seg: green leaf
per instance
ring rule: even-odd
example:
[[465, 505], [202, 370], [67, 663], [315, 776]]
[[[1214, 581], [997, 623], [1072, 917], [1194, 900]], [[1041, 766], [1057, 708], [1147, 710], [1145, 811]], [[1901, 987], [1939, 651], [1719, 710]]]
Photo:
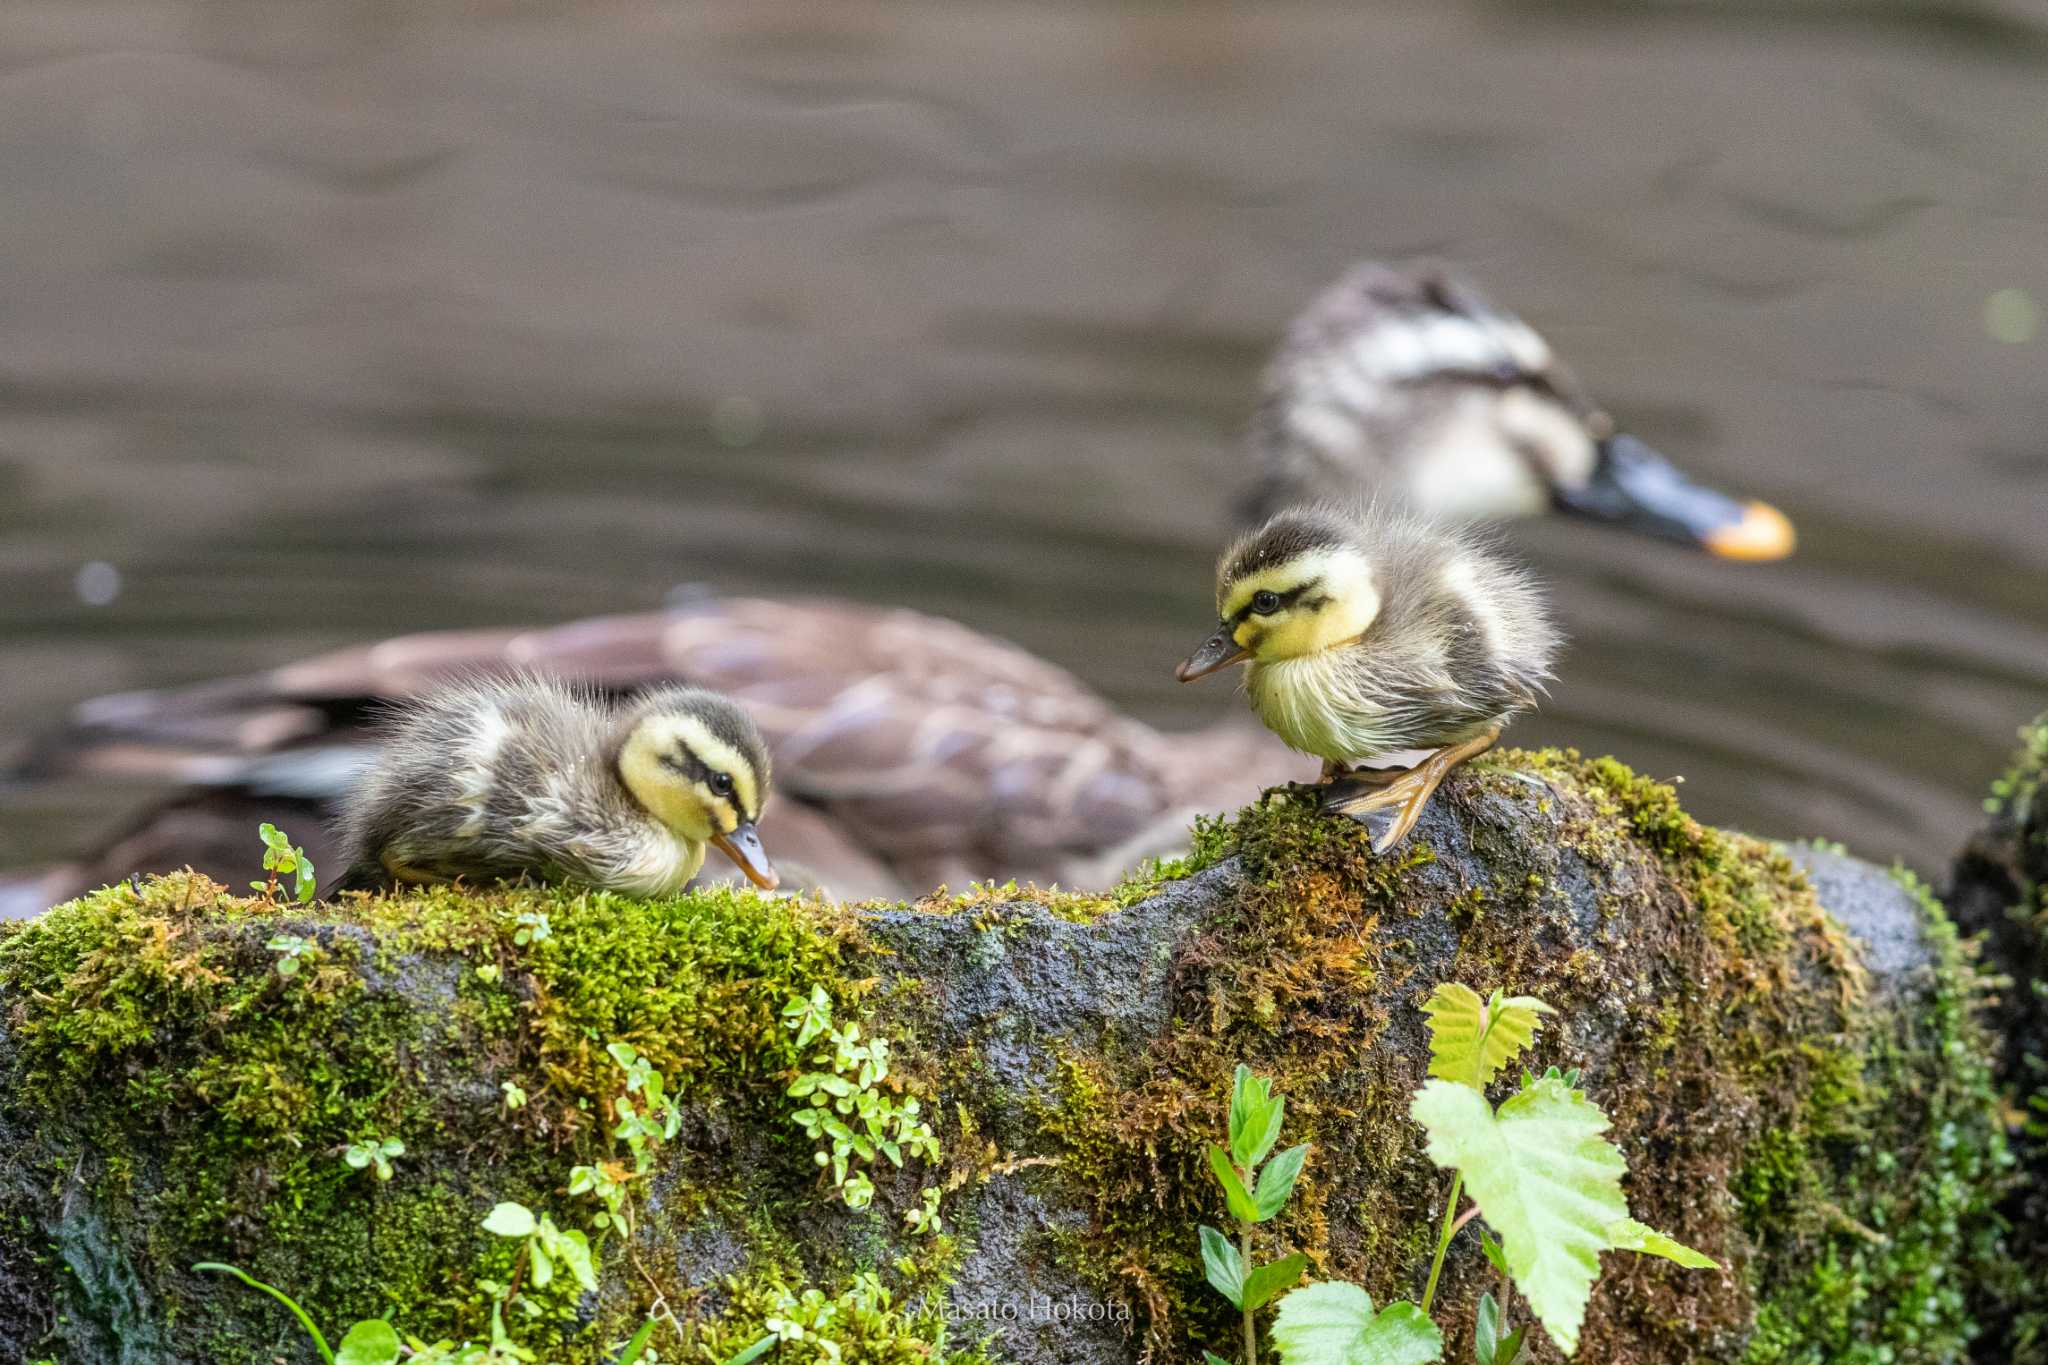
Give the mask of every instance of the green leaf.
[[572, 1276], [584, 1290], [595, 1293], [599, 1285], [587, 1237], [581, 1230], [571, 1229], [560, 1234], [554, 1245], [555, 1254], [569, 1269]]
[[1529, 1327], [1525, 1325], [1501, 1338], [1494, 1355], [1494, 1365], [1526, 1365], [1531, 1354], [1528, 1338]]
[[545, 1288], [552, 1282], [554, 1275], [554, 1267], [553, 1260], [538, 1240], [529, 1245], [530, 1255], [530, 1282], [535, 1289]]
[[1482, 1292], [1477, 1306], [1475, 1318], [1475, 1354], [1478, 1365], [1494, 1365], [1499, 1341], [1499, 1305], [1490, 1292]]
[[1482, 1252], [1493, 1267], [1504, 1275], [1509, 1273], [1507, 1262], [1498, 1242], [1487, 1228], [1482, 1225], [1479, 1231]]
[[1521, 1054], [1530, 1044], [1540, 1026], [1540, 1014], [1555, 1013], [1550, 1006], [1532, 997], [1503, 998], [1498, 990], [1484, 1002], [1471, 988], [1455, 983], [1440, 984], [1424, 1007], [1431, 1033], [1430, 1076], [1483, 1090], [1506, 1064]]
[[483, 1230], [508, 1238], [521, 1238], [531, 1235], [536, 1227], [535, 1215], [523, 1205], [511, 1202], [498, 1203], [482, 1222]]
[[1231, 1363], [1212, 1352], [1205, 1349], [1203, 1353], [1205, 1365], [1231, 1365]]
[[1255, 1311], [1281, 1292], [1292, 1287], [1298, 1280], [1307, 1263], [1307, 1257], [1301, 1253], [1293, 1253], [1276, 1262], [1258, 1268], [1245, 1277], [1241, 1307], [1243, 1311]]
[[325, 1365], [335, 1365], [335, 1357], [323, 1335], [300, 1304], [282, 1291], [249, 1275], [237, 1267], [223, 1263], [202, 1262], [192, 1265], [193, 1272], [212, 1272], [232, 1275], [246, 1285], [270, 1296], [287, 1308], [294, 1316], [308, 1335]]
[[1207, 1282], [1234, 1307], [1244, 1310], [1245, 1268], [1239, 1249], [1219, 1230], [1202, 1224], [1199, 1229], [1202, 1259]]
[[1427, 1153], [1438, 1166], [1457, 1168], [1486, 1222], [1498, 1232], [1510, 1273], [1560, 1351], [1573, 1352], [1610, 1228], [1628, 1215], [1619, 1180], [1627, 1168], [1619, 1150], [1599, 1136], [1610, 1126], [1603, 1112], [1559, 1079], [1540, 1079], [1503, 1103], [1497, 1114], [1478, 1091], [1445, 1079], [1426, 1082], [1415, 1098], [1410, 1113], [1429, 1133]]
[[1251, 1072], [1249, 1067], [1241, 1064], [1236, 1068], [1229, 1119], [1230, 1148], [1238, 1166], [1247, 1170], [1256, 1167], [1276, 1143], [1284, 1118], [1284, 1101], [1270, 1096], [1270, 1082]]
[[1257, 1206], [1231, 1162], [1230, 1155], [1220, 1146], [1211, 1143], [1208, 1149], [1211, 1168], [1225, 1192], [1228, 1207], [1233, 1217], [1246, 1222], [1261, 1222]]
[[1397, 1302], [1376, 1313], [1367, 1292], [1349, 1283], [1327, 1281], [1295, 1290], [1281, 1299], [1270, 1337], [1285, 1365], [1427, 1365], [1442, 1359], [1442, 1338], [1436, 1326], [1413, 1303]]
[[1689, 1268], [1700, 1269], [1722, 1269], [1715, 1260], [1631, 1218], [1623, 1218], [1607, 1228], [1607, 1244], [1610, 1249], [1630, 1251], [1662, 1257]]
[[[778, 1338], [771, 1334], [756, 1341], [751, 1345], [727, 1360], [723, 1365], [749, 1365], [768, 1351], [777, 1343]], [[630, 1365], [629, 1361], [623, 1357], [619, 1365]]]
[[[627, 1343], [615, 1365], [636, 1365], [655, 1329], [657, 1320], [650, 1317]], [[746, 1356], [744, 1358], [750, 1360], [754, 1356]], [[735, 1361], [743, 1357], [734, 1357]]]
[[1290, 1197], [1308, 1151], [1308, 1144], [1301, 1144], [1280, 1153], [1259, 1173], [1254, 1199], [1258, 1215], [1257, 1221], [1266, 1221], [1277, 1215]]
[[335, 1365], [393, 1365], [399, 1358], [401, 1344], [397, 1332], [388, 1322], [376, 1318], [355, 1323], [342, 1339], [335, 1357]]

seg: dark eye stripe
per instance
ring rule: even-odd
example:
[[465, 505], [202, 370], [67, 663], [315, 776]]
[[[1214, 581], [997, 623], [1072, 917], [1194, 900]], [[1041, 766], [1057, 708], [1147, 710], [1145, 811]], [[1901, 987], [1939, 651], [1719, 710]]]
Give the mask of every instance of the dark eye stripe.
[[[1278, 593], [1279, 603], [1272, 611], [1278, 611], [1291, 606], [1305, 595], [1321, 586], [1321, 581], [1318, 577], [1287, 591]], [[1233, 625], [1240, 624], [1253, 613], [1252, 602], [1248, 601], [1230, 620]], [[1256, 593], [1252, 601], [1256, 601]]]
[[[715, 795], [725, 800], [742, 816], [747, 815], [739, 798], [737, 779], [730, 774], [711, 768], [686, 747], [680, 745], [675, 753], [662, 753], [658, 759], [664, 766], [687, 780], [701, 783]], [[726, 784], [722, 789], [721, 780]]]

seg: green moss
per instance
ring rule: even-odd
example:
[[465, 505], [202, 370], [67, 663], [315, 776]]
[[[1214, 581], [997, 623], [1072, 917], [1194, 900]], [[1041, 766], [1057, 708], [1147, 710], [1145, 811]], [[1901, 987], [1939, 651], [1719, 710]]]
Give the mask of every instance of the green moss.
[[[240, 1289], [187, 1276], [191, 1261], [224, 1258], [287, 1287], [329, 1324], [403, 1307], [405, 1329], [427, 1339], [481, 1332], [489, 1310], [476, 1282], [507, 1249], [477, 1226], [498, 1199], [549, 1207], [573, 1162], [610, 1154], [598, 1121], [619, 1080], [605, 1044], [629, 1041], [668, 1076], [672, 1091], [739, 1109], [780, 1104], [778, 1077], [798, 1060], [777, 1015], [785, 999], [820, 983], [844, 1002], [859, 992], [841, 968], [851, 923], [818, 904], [717, 889], [652, 904], [550, 888], [350, 898], [309, 911], [270, 907], [188, 874], [106, 889], [0, 934], [0, 977], [19, 1086], [10, 1104], [32, 1116], [54, 1147], [36, 1155], [84, 1184], [97, 1216], [137, 1232], [126, 1251], [166, 1293], [178, 1336], [218, 1362], [270, 1360], [275, 1341], [244, 1339], [233, 1325], [250, 1315]], [[343, 1164], [340, 1149], [364, 1136], [398, 1137], [409, 1149], [388, 1184]], [[308, 935], [321, 945], [296, 976], [280, 976], [264, 941], [273, 933]], [[520, 912], [545, 913], [553, 932], [529, 945], [513, 942]], [[529, 1092], [525, 1109], [506, 1111], [499, 1085], [509, 1079]], [[581, 1360], [597, 1347], [587, 1342], [561, 1359]]]
[[[1072, 1256], [1098, 1283], [1149, 1308], [1155, 1350], [1182, 1359], [1231, 1331], [1220, 1301], [1202, 1285], [1191, 1228], [1221, 1216], [1200, 1153], [1216, 1135], [1236, 1061], [1272, 1076], [1289, 1101], [1287, 1141], [1314, 1144], [1298, 1197], [1259, 1251], [1307, 1250], [1314, 1275], [1352, 1278], [1378, 1297], [1414, 1293], [1443, 1188], [1404, 1115], [1421, 1074], [1416, 1005], [1441, 978], [1540, 995], [1632, 1063], [1589, 1078], [1629, 1149], [1631, 1206], [1643, 1217], [1741, 1268], [1737, 1276], [1707, 1277], [1638, 1269], [1603, 1286], [1585, 1342], [1589, 1357], [1611, 1361], [1741, 1358], [1752, 1312], [1764, 1314], [1749, 1360], [1825, 1360], [1859, 1342], [1894, 1342], [1898, 1360], [1932, 1360], [1972, 1332], [1959, 1284], [1989, 1271], [1998, 1236], [1986, 1209], [2000, 1157], [1972, 1010], [1977, 985], [1949, 944], [1928, 1015], [1902, 1021], [1872, 1007], [1855, 952], [1783, 850], [1694, 821], [1669, 789], [1613, 761], [1554, 751], [1499, 754], [1467, 768], [1451, 798], [1495, 814], [1463, 823], [1487, 880], [1444, 873], [1426, 842], [1379, 859], [1356, 823], [1323, 818], [1304, 797], [1282, 792], [1199, 834], [1194, 867], [1235, 856], [1244, 881], [1231, 914], [1183, 953], [1173, 1029], [1139, 1059], [1072, 1058], [1049, 1130], [1061, 1142], [1064, 1168], [1096, 1213]], [[1883, 1183], [1854, 1156], [1877, 1162], [1885, 1146], [1926, 1154], [1927, 1165]], [[1538, 1063], [1575, 1063], [1563, 1029], [1539, 1042]], [[1478, 1276], [1454, 1255], [1448, 1293], [1475, 1294]], [[1597, 928], [1574, 918], [1588, 898], [1602, 908]], [[1641, 985], [1617, 990], [1617, 963]]]
[[[1255, 1252], [1308, 1251], [1315, 1276], [1353, 1278], [1381, 1299], [1417, 1291], [1444, 1186], [1406, 1113], [1423, 1068], [1419, 1004], [1441, 979], [1540, 995], [1564, 1011], [1531, 1060], [1580, 1065], [1630, 1158], [1633, 1211], [1731, 1265], [1722, 1276], [1640, 1262], [1602, 1286], [1586, 1331], [1585, 1357], [1619, 1365], [1680, 1359], [1771, 1362], [1952, 1359], [1973, 1329], [1960, 1286], [1995, 1273], [2000, 1149], [1967, 957], [1930, 906], [1937, 978], [1908, 1012], [1875, 1000], [1850, 945], [1783, 850], [1697, 824], [1665, 788], [1611, 761], [1547, 751], [1490, 756], [1455, 775], [1440, 798], [1462, 814], [1389, 858], [1373, 854], [1365, 830], [1287, 792], [1194, 830], [1193, 851], [1097, 897], [988, 885], [921, 903], [979, 931], [943, 934], [955, 986], [1015, 967], [1029, 901], [1115, 940], [1114, 914], [1176, 877], [1216, 868], [1217, 909], [1171, 948], [1167, 1027], [1065, 1048], [1051, 1091], [1027, 1097], [974, 1043], [926, 1054], [918, 1036], [957, 1023], [883, 943], [825, 906], [722, 890], [651, 903], [559, 890], [440, 891], [281, 911], [187, 876], [110, 889], [0, 933], [0, 1070], [30, 1146], [0, 1154], [0, 1194], [33, 1187], [43, 1226], [53, 1188], [86, 1216], [57, 1239], [82, 1265], [127, 1260], [160, 1301], [119, 1310], [170, 1327], [161, 1354], [241, 1365], [271, 1360], [293, 1330], [238, 1288], [184, 1274], [192, 1259], [231, 1259], [303, 1296], [325, 1324], [393, 1308], [423, 1338], [480, 1333], [508, 1252], [476, 1226], [493, 1202], [512, 1199], [575, 1222], [562, 1182], [570, 1164], [612, 1154], [601, 1118], [618, 1082], [606, 1043], [632, 1042], [689, 1101], [686, 1128], [642, 1202], [642, 1237], [604, 1249], [611, 1270], [590, 1322], [566, 1317], [535, 1332], [560, 1365], [593, 1362], [659, 1304], [662, 1358], [722, 1359], [758, 1340], [771, 1316], [826, 1314], [844, 1361], [981, 1363], [934, 1306], [957, 1245], [909, 1235], [900, 1219], [925, 1183], [945, 1184], [951, 1231], [971, 1240], [974, 1184], [1029, 1165], [1033, 1193], [1092, 1216], [1043, 1229], [1095, 1285], [1142, 1310], [1161, 1365], [1231, 1336], [1229, 1311], [1204, 1284], [1192, 1228], [1223, 1213], [1205, 1165], [1238, 1060], [1275, 1078], [1289, 1105], [1285, 1141], [1313, 1144], [1297, 1195]], [[784, 1079], [800, 1062], [778, 1010], [815, 984], [901, 1041], [891, 1079], [934, 1101], [952, 1169], [878, 1173], [876, 1207], [855, 1215], [832, 1205], [787, 1117]], [[1454, 1336], [1487, 1272], [1464, 1237], [1446, 1267], [1443, 1302]], [[374, 1135], [408, 1145], [388, 1185], [342, 1164], [341, 1146]], [[319, 950], [288, 980], [263, 945], [276, 932], [312, 936]], [[546, 915], [551, 933], [523, 946], [513, 939], [519, 915]], [[125, 1248], [79, 1247], [116, 1225], [130, 1236]], [[499, 1087], [509, 1080], [531, 1098], [508, 1112]]]
[[[1764, 1243], [1799, 1241], [1818, 1251], [1808, 1272], [1762, 1285], [1755, 1335], [1744, 1358], [1753, 1365], [1879, 1365], [1960, 1360], [1977, 1334], [1969, 1300], [1972, 1288], [2010, 1272], [1994, 1204], [2011, 1164], [1999, 1118], [1988, 1043], [1976, 1013], [1985, 989], [1941, 906], [1909, 872], [1895, 873], [1921, 904], [1924, 935], [1937, 956], [1931, 990], [1908, 1010], [1871, 1010], [1860, 1019], [1859, 1066], [1837, 1061], [1792, 1125], [1774, 1130], [1752, 1148], [1738, 1185], [1752, 1232]], [[1806, 1219], [1785, 1220], [1787, 1207], [1808, 1211]]]
[[857, 1274], [833, 1293], [771, 1271], [733, 1278], [728, 1287], [730, 1307], [720, 1319], [688, 1334], [688, 1349], [703, 1360], [725, 1360], [772, 1333], [770, 1319], [797, 1323], [804, 1335], [778, 1346], [776, 1360], [807, 1365], [990, 1365], [986, 1348], [950, 1332], [940, 1303], [928, 1293], [901, 1297], [873, 1273]]

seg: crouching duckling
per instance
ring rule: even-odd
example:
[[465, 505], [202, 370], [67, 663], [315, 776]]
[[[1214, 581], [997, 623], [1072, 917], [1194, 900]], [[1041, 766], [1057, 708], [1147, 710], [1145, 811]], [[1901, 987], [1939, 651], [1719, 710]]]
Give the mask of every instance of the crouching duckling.
[[[1358, 517], [1316, 507], [1283, 512], [1232, 544], [1219, 561], [1216, 592], [1221, 625], [1177, 670], [1184, 683], [1249, 660], [1246, 684], [1252, 708], [1291, 748], [1323, 759], [1323, 809], [1357, 817], [1373, 831], [1375, 849], [1383, 853], [1406, 837], [1449, 769], [1491, 747], [1508, 719], [1535, 704], [1561, 639], [1532, 579], [1467, 536], [1423, 521], [1383, 514]], [[1406, 750], [1434, 751], [1410, 768], [1351, 770], [1354, 764]]]
[[408, 883], [508, 880], [525, 876], [656, 897], [678, 891], [702, 868], [708, 845], [717, 846], [757, 886], [772, 890], [778, 883], [755, 828], [771, 780], [768, 750], [753, 720], [732, 701], [711, 691], [665, 686], [619, 705], [557, 680], [523, 677], [456, 682], [406, 703], [387, 724], [379, 757], [346, 801], [340, 821], [352, 862], [335, 889], [373, 889]]

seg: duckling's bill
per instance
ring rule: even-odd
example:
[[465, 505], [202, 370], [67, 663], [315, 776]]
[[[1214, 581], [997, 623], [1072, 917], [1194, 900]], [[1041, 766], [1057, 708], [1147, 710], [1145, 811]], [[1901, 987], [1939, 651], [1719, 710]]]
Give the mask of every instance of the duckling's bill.
[[1559, 510], [1665, 538], [1696, 544], [1719, 557], [1747, 561], [1771, 561], [1789, 556], [1797, 544], [1793, 526], [1780, 510], [1760, 501], [1742, 501], [1693, 481], [1661, 454], [1632, 435], [1618, 434], [1602, 442], [1597, 464], [1585, 482], [1575, 487], [1556, 487], [1555, 500]]
[[732, 861], [755, 886], [763, 890], [775, 890], [779, 884], [779, 877], [768, 859], [756, 825], [750, 821], [739, 824], [730, 833], [713, 833], [709, 841]]
[[1230, 626], [1226, 623], [1196, 649], [1176, 670], [1176, 678], [1183, 683], [1193, 681], [1249, 659], [1251, 651], [1237, 643]]

